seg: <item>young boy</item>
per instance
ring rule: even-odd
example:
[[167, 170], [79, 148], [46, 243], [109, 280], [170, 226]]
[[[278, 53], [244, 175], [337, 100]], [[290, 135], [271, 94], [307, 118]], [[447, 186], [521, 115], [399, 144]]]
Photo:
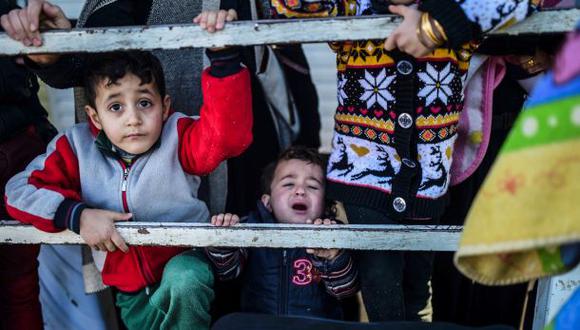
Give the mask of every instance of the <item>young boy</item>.
[[148, 52], [120, 52], [95, 55], [88, 66], [84, 87], [91, 103], [85, 108], [90, 122], [76, 125], [56, 137], [49, 145], [45, 154], [35, 159], [24, 171], [11, 179], [6, 186], [6, 203], [9, 213], [15, 218], [48, 232], [57, 232], [68, 228], [78, 234], [96, 251], [94, 257], [102, 272], [103, 283], [118, 288], [117, 302], [123, 320], [129, 329], [159, 328], [202, 329], [209, 327], [209, 306], [213, 298], [213, 276], [209, 265], [203, 254], [185, 248], [136, 246], [129, 248], [114, 227], [114, 221], [175, 222], [209, 222], [209, 213], [205, 204], [196, 197], [201, 175], [209, 174], [222, 160], [241, 154], [251, 141], [252, 113], [248, 71], [242, 68], [234, 50], [227, 49], [208, 53], [212, 64], [202, 75], [204, 102], [199, 120], [177, 113], [170, 114], [171, 99], [166, 93], [163, 73], [160, 61]]
[[[338, 299], [354, 294], [358, 289], [357, 272], [348, 253], [337, 249], [306, 249], [302, 248], [284, 249], [261, 248], [248, 250], [244, 249], [207, 248], [206, 252], [216, 267], [216, 272], [221, 279], [230, 279], [239, 276], [244, 268], [244, 280], [241, 305], [242, 311], [280, 315], [310, 316], [341, 319], [342, 313]], [[280, 155], [277, 162], [266, 168], [262, 177], [263, 196], [257, 203], [257, 210], [250, 214], [246, 222], [251, 223], [327, 224], [336, 223], [328, 219], [321, 219], [325, 214], [325, 193], [324, 162], [315, 150], [302, 147], [291, 147]], [[239, 221], [238, 216], [230, 214], [222, 214], [211, 217], [212, 224], [219, 226], [232, 226]]]

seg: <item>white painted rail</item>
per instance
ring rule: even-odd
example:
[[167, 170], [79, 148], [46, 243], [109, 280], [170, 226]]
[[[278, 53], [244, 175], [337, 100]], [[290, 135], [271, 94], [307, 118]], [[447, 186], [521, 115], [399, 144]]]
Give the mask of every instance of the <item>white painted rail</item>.
[[[244, 21], [229, 23], [223, 31], [212, 34], [202, 30], [197, 25], [177, 25], [106, 28], [76, 29], [68, 31], [50, 31], [43, 34], [44, 43], [43, 47], [27, 47], [11, 39], [4, 34], [0, 34], [0, 55], [84, 52], [103, 52], [117, 50], [140, 49], [146, 50], [157, 49], [174, 49], [202, 47], [240, 46], [266, 44], [303, 43], [386, 38], [401, 22], [401, 17], [390, 15], [383, 16], [327, 18], [325, 19], [277, 20]], [[576, 22], [580, 20], [580, 8], [566, 10], [541, 12], [520, 23], [501, 31], [492, 32], [496, 35], [514, 35], [548, 33], [559, 33], [573, 30]], [[296, 31], [308, 31], [308, 33], [296, 33]]]
[[[263, 247], [286, 248], [302, 247], [325, 248], [340, 248], [362, 250], [416, 250], [439, 251], [456, 251], [462, 226], [380, 225], [332, 225], [326, 226], [271, 224], [242, 224], [227, 228], [196, 224], [149, 223], [130, 223], [117, 225], [118, 230], [129, 244], [140, 245], [188, 246], [195, 247], [212, 246], [235, 247]], [[0, 244], [83, 244], [81, 237], [69, 231], [58, 233], [45, 233], [31, 226], [21, 224], [15, 221], [0, 221]]]

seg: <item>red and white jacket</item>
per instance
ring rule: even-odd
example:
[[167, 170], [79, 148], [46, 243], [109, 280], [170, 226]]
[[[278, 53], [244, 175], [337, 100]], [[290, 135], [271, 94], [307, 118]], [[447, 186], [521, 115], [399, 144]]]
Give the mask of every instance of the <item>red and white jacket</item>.
[[[86, 123], [76, 125], [56, 137], [49, 145], [45, 154], [38, 157], [22, 172], [13, 177], [6, 186], [6, 204], [9, 214], [24, 223], [28, 223], [46, 232], [58, 232], [68, 228], [79, 229], [80, 212], [86, 207], [133, 213], [132, 221], [149, 222], [209, 222], [209, 213], [205, 204], [196, 197], [201, 176], [211, 172], [225, 159], [239, 155], [249, 146], [252, 140], [252, 111], [250, 81], [247, 69], [243, 69], [239, 72], [222, 78], [212, 77], [207, 69], [202, 76], [202, 88], [205, 101], [198, 118], [188, 117], [179, 113], [172, 114], [164, 124], [159, 142], [150, 150], [137, 158], [129, 169], [118, 158], [101, 151], [95, 142], [97, 132]], [[133, 246], [127, 254], [120, 251], [107, 253], [102, 272], [103, 282], [126, 292], [133, 292], [160, 281], [165, 263], [185, 248]]]

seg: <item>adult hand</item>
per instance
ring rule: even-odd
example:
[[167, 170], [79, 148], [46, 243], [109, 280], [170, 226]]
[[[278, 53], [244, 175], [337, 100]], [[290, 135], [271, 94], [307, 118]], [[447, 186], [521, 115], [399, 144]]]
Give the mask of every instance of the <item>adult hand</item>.
[[414, 57], [421, 57], [431, 53], [435, 46], [436, 45], [427, 45], [429, 48], [422, 44], [417, 35], [417, 28], [420, 22], [422, 12], [421, 12], [414, 8], [402, 5], [390, 5], [389, 10], [393, 13], [404, 17], [403, 21], [387, 39], [384, 44], [384, 48], [388, 51], [391, 51], [397, 48], [402, 51]]
[[[35, 46], [37, 47], [42, 45], [42, 40], [40, 34], [40, 30], [59, 29], [71, 29], [71, 24], [64, 14], [60, 7], [51, 4], [43, 0], [30, 0], [28, 6], [21, 9], [15, 9], [0, 17], [0, 24], [7, 34], [13, 39], [21, 42], [26, 46]], [[57, 61], [60, 55], [56, 54], [45, 54], [43, 55], [29, 55], [28, 57], [33, 61], [42, 65], [48, 65]]]

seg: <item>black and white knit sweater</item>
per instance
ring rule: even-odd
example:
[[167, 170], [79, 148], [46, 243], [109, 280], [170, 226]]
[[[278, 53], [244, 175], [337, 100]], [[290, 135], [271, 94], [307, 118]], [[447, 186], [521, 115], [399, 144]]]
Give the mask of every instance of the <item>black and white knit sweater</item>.
[[[505, 0], [424, 0], [419, 5], [419, 10], [429, 13], [440, 22], [449, 38], [448, 48], [441, 48], [422, 58], [414, 58], [404, 53], [384, 51], [383, 40], [369, 40], [334, 43], [330, 45], [337, 54], [338, 106], [335, 116], [335, 132], [332, 143], [333, 147], [327, 171], [329, 197], [343, 202], [366, 206], [386, 212], [394, 218], [429, 218], [441, 216], [446, 204], [446, 195], [450, 180], [449, 175], [459, 119], [463, 106], [464, 94], [463, 90], [470, 58], [475, 46], [471, 41], [477, 39], [481, 34], [525, 18], [532, 7], [529, 1]], [[380, 14], [377, 0], [341, 0], [319, 1], [321, 5], [291, 6], [284, 0], [272, 0], [272, 9], [283, 17], [301, 17], [312, 8], [312, 16], [321, 16], [326, 9], [328, 15], [355, 16]]]

